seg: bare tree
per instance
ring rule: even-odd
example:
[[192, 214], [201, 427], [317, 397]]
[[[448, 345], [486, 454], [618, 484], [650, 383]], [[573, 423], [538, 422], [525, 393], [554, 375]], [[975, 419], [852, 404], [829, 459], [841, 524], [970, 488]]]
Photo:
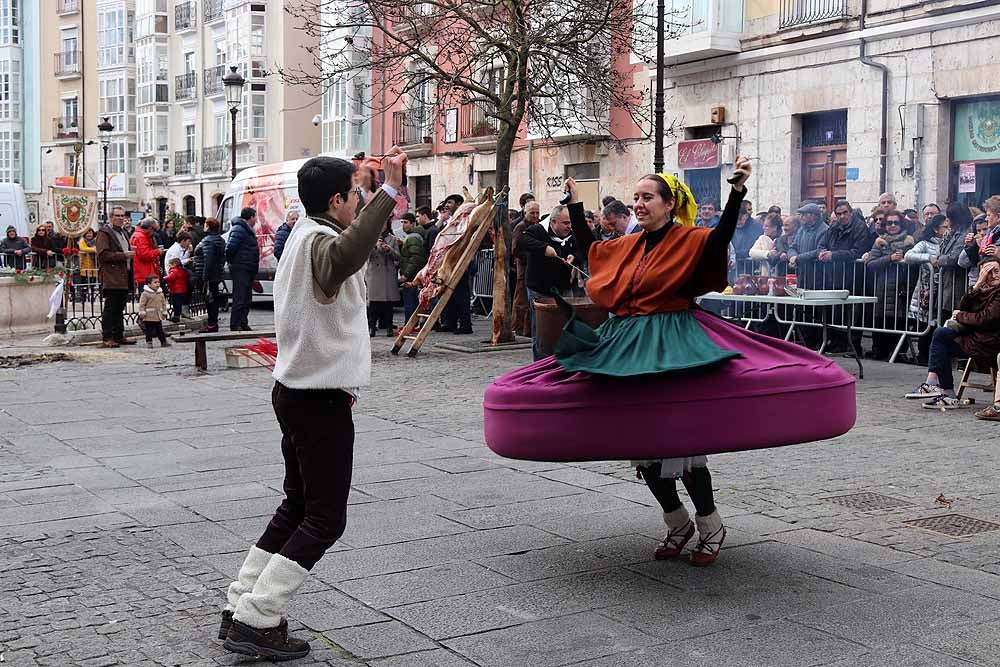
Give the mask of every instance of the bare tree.
[[[415, 114], [408, 122], [437, 125], [443, 107], [461, 104], [466, 132], [474, 136], [496, 135], [496, 186], [508, 186], [511, 157], [516, 139], [525, 129], [542, 138], [571, 134], [595, 135], [618, 141], [611, 123], [611, 109], [622, 109], [644, 133], [650, 128], [648, 86], [636, 84], [630, 57], [633, 52], [646, 53], [652, 38], [648, 4], [634, 8], [631, 0], [298, 0], [287, 3], [285, 11], [302, 22], [309, 37], [320, 40], [320, 48], [310, 48], [312, 66], [281, 69], [281, 75], [287, 83], [325, 89], [335, 82], [371, 76], [372, 85], [356, 103], [365, 104], [373, 116], [396, 106], [401, 98]], [[494, 302], [494, 343], [512, 340], [506, 292], [506, 253], [509, 249], [509, 229], [498, 223], [495, 236], [497, 258]]]

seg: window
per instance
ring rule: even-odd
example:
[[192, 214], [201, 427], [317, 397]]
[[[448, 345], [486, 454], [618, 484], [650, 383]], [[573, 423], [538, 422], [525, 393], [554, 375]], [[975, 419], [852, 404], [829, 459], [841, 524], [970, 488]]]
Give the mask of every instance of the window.
[[0, 131], [0, 182], [21, 182], [21, 132], [5, 129]]
[[11, 59], [0, 59], [0, 120], [21, 120], [21, 66], [19, 60]]
[[169, 119], [167, 113], [158, 113], [154, 114], [143, 114], [138, 116], [138, 136], [140, 153], [147, 154], [155, 152], [164, 152], [168, 150], [168, 135]]
[[214, 135], [215, 139], [215, 145], [224, 145], [228, 144], [230, 139], [229, 135], [230, 131], [227, 115], [224, 113], [214, 115], [214, 125], [215, 131]]
[[127, 131], [130, 119], [129, 114], [135, 110], [135, 81], [122, 74], [112, 77], [103, 77], [99, 83], [99, 108], [101, 116], [107, 116], [115, 127], [122, 131]]
[[196, 215], [196, 201], [194, 196], [188, 195], [183, 198], [183, 207], [185, 216], [192, 216]]
[[195, 55], [193, 51], [191, 52], [186, 52], [184, 55], [184, 73], [189, 74], [195, 72]]
[[134, 62], [134, 50], [132, 46], [133, 37], [134, 15], [123, 7], [100, 9], [98, 15], [98, 67], [119, 66]]
[[240, 136], [241, 140], [258, 139], [264, 139], [266, 119], [265, 114], [265, 106], [266, 95], [262, 93], [254, 93], [248, 92], [244, 93], [240, 116], [242, 120]]
[[65, 155], [65, 167], [64, 176], [76, 177], [77, 156], [75, 152], [70, 152]]
[[62, 98], [62, 118], [68, 120], [72, 120], [74, 121], [78, 119], [79, 106], [78, 106], [78, 97], [74, 97], [70, 98]]
[[61, 61], [66, 69], [77, 65], [78, 61], [78, 34], [75, 28], [71, 30], [65, 30], [61, 32], [61, 43], [60, 48], [62, 54]]
[[195, 147], [195, 127], [192, 123], [185, 125], [185, 150], [192, 154], [193, 154]]
[[168, 52], [166, 44], [148, 43], [139, 47], [138, 72], [138, 104], [142, 106], [168, 102], [169, 85], [167, 81], [167, 72]]
[[15, 45], [20, 43], [19, 35], [20, 5], [22, 0], [0, 0], [0, 46]]

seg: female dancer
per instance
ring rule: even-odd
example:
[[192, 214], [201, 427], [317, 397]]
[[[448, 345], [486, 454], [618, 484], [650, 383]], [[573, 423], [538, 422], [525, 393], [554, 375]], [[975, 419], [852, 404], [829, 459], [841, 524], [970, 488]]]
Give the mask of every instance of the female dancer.
[[[694, 297], [725, 284], [728, 248], [735, 229], [751, 168], [749, 160], [740, 156], [736, 162], [736, 180], [718, 225], [713, 230], [690, 226], [698, 208], [688, 187], [668, 174], [645, 176], [638, 182], [634, 196], [634, 212], [644, 233], [601, 242], [592, 240], [574, 182], [568, 179], [565, 186], [571, 195], [569, 209], [573, 231], [581, 250], [588, 256], [591, 273], [586, 289], [592, 300], [615, 315], [597, 330], [597, 337], [588, 341], [564, 334], [554, 356], [565, 370], [623, 377], [692, 369], [720, 364], [740, 353], [723, 349], [710, 339], [690, 311]], [[654, 554], [657, 559], [676, 558], [698, 530], [699, 539], [689, 558], [692, 565], [710, 566], [718, 557], [726, 532], [714, 503], [711, 477], [705, 455], [683, 458], [633, 462], [639, 474], [662, 507], [668, 532]], [[681, 479], [696, 509], [693, 523], [678, 495], [676, 478]]]

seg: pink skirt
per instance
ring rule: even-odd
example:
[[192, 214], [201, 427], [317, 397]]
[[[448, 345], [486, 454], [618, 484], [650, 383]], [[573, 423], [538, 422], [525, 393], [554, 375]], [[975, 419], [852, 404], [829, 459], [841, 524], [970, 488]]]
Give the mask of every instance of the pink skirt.
[[848, 432], [856, 420], [855, 378], [827, 358], [795, 344], [746, 331], [702, 310], [691, 312], [707, 334], [720, 348], [738, 351], [741, 356], [712, 367], [651, 375], [617, 377], [565, 371], [552, 356], [501, 376], [487, 388], [484, 399], [484, 427], [486, 443], [495, 453], [508, 458], [558, 462], [604, 460], [644, 460], [693, 456], [774, 447], [829, 439]]

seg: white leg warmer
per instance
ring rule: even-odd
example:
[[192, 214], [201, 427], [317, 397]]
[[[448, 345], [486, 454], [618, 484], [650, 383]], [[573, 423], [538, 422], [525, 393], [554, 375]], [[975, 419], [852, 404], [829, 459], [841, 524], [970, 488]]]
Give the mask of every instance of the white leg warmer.
[[249, 551], [237, 575], [237, 579], [230, 584], [227, 591], [227, 603], [225, 609], [230, 612], [234, 611], [241, 596], [252, 591], [261, 573], [273, 555], [253, 545]]
[[678, 509], [668, 513], [664, 511], [663, 516], [664, 522], [670, 531], [686, 527], [690, 520], [688, 511], [684, 505], [683, 505]]
[[260, 575], [252, 591], [239, 598], [234, 614], [235, 620], [258, 629], [266, 629], [276, 627], [280, 624], [282, 611], [295, 593], [302, 585], [308, 576], [309, 571], [279, 554], [274, 554]]

